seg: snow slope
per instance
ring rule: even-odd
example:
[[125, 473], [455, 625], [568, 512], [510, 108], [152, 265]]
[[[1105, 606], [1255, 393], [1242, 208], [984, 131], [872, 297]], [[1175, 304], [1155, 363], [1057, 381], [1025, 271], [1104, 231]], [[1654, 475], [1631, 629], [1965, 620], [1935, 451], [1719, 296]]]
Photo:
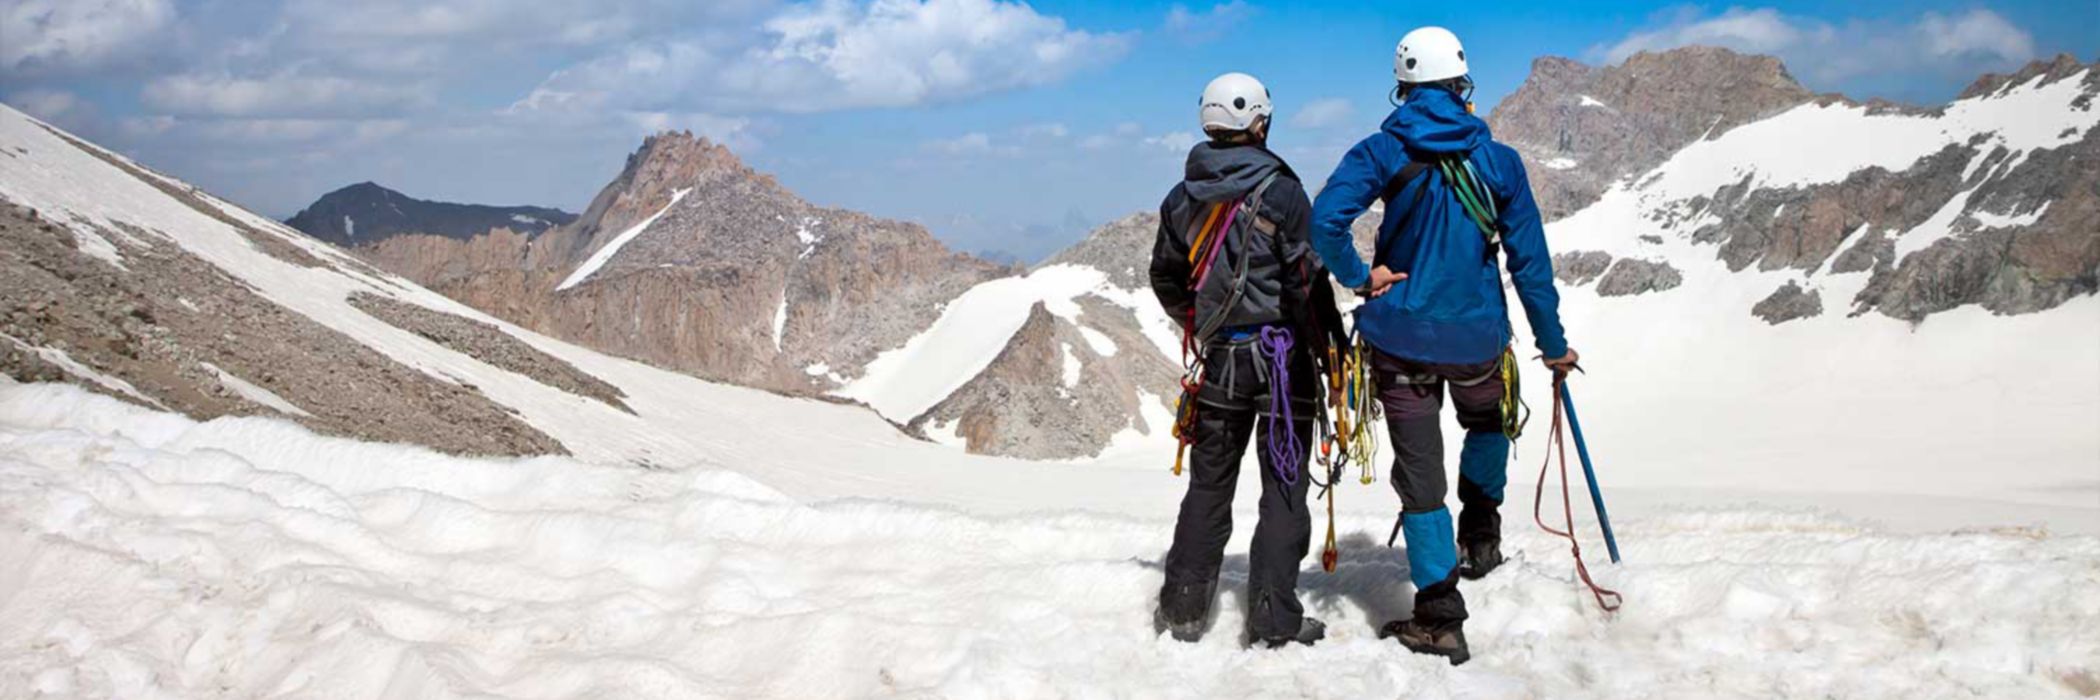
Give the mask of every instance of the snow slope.
[[[1897, 536], [1833, 516], [1759, 510], [1678, 511], [1625, 519], [1627, 564], [1598, 572], [1632, 601], [1620, 615], [1604, 616], [1571, 581], [1565, 547], [1527, 527], [1511, 528], [1512, 565], [1468, 589], [1475, 660], [1458, 670], [1373, 638], [1374, 624], [1402, 613], [1407, 594], [1399, 556], [1372, 543], [1387, 525], [1383, 516], [1346, 516], [1340, 573], [1306, 572], [1307, 606], [1334, 626], [1331, 639], [1310, 649], [1246, 651], [1232, 638], [1242, 613], [1228, 596], [1212, 637], [1192, 646], [1154, 638], [1147, 620], [1171, 520], [1078, 513], [1007, 517], [881, 501], [802, 503], [732, 472], [634, 470], [559, 459], [475, 460], [312, 435], [281, 420], [236, 417], [200, 424], [63, 386], [0, 386], [0, 555], [13, 564], [0, 574], [0, 696], [191, 697], [202, 695], [332, 697], [1366, 697], [2072, 697], [2093, 691], [2100, 663], [2100, 539], [2015, 530]], [[1228, 586], [1244, 578], [1244, 559], [1227, 561]]]

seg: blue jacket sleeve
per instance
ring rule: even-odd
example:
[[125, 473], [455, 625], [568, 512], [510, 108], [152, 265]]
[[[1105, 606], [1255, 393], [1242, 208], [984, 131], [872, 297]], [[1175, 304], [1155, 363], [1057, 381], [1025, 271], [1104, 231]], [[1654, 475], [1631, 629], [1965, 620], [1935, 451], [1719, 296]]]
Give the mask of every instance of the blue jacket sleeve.
[[1369, 268], [1355, 250], [1351, 225], [1380, 195], [1388, 182], [1406, 162], [1404, 156], [1390, 137], [1378, 133], [1360, 142], [1345, 155], [1315, 200], [1310, 235], [1312, 247], [1337, 280], [1345, 287], [1360, 288], [1368, 282]]
[[1503, 242], [1506, 264], [1536, 341], [1536, 347], [1547, 359], [1567, 356], [1568, 344], [1558, 313], [1559, 298], [1555, 283], [1550, 252], [1546, 242], [1541, 219], [1523, 164], [1514, 152], [1504, 152], [1498, 163], [1505, 176], [1497, 179], [1504, 183], [1499, 224], [1505, 233]]

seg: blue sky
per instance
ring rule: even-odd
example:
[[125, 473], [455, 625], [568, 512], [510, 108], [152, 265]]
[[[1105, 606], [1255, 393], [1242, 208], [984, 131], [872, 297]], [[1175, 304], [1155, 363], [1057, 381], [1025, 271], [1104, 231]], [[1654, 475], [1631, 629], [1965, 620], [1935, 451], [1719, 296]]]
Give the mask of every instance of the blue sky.
[[609, 1], [497, 0], [0, 0], [0, 99], [271, 215], [287, 216], [326, 190], [369, 179], [427, 199], [583, 207], [649, 131], [686, 128], [723, 142], [812, 201], [922, 222], [960, 249], [1042, 257], [1103, 221], [1150, 207], [1179, 176], [1181, 156], [1194, 136], [1194, 98], [1207, 79], [1229, 70], [1249, 71], [1269, 83], [1280, 108], [1274, 146], [1314, 183], [1385, 113], [1392, 44], [1410, 27], [1439, 23], [1466, 40], [1484, 110], [1521, 83], [1533, 58], [1550, 54], [1609, 64], [1633, 52], [1701, 42], [1780, 56], [1809, 88], [1928, 104], [1948, 100], [1974, 77], [2066, 51], [2091, 62], [2100, 32], [2100, 3], [2055, 1], [1684, 4], [1615, 1], [1568, 3], [1001, 2], [997, 0]]

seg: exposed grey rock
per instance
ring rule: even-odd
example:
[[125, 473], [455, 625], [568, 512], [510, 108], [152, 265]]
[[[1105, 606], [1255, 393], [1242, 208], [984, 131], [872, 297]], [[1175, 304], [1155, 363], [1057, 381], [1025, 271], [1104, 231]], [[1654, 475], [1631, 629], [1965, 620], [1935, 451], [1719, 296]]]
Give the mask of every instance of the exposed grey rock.
[[1597, 293], [1602, 296], [1627, 296], [1672, 289], [1682, 284], [1682, 274], [1666, 262], [1623, 258], [1614, 263], [1597, 284]]
[[1555, 276], [1561, 283], [1576, 286], [1587, 284], [1603, 275], [1613, 262], [1612, 256], [1601, 251], [1571, 251], [1553, 255], [1553, 266]]
[[[2100, 129], [2095, 129], [2074, 144], [2028, 155], [2018, 168], [1976, 186], [1965, 210], [2011, 216], [2040, 214], [2031, 225], [1986, 229], [1971, 215], [1955, 219], [1952, 234], [1878, 272], [1856, 299], [1858, 304], [1895, 318], [1917, 321], [1938, 312], [1974, 303], [1999, 314], [2028, 313], [2053, 308], [2071, 299], [2100, 291]], [[2100, 91], [2100, 76], [2089, 74], [2088, 91]]]
[[1788, 321], [1821, 315], [1823, 309], [1819, 290], [1806, 290], [1794, 281], [1790, 281], [1752, 307], [1752, 314], [1772, 325], [1776, 325]]
[[1883, 231], [1870, 231], [1841, 253], [1832, 262], [1831, 269], [1833, 273], [1843, 274], [1885, 269], [1893, 264], [1895, 253], [1894, 241]]
[[1046, 259], [1038, 268], [1062, 264], [1074, 264], [1092, 267], [1107, 274], [1111, 284], [1128, 290], [1150, 290], [1149, 266], [1161, 219], [1156, 212], [1145, 212], [1128, 216], [1097, 228], [1077, 244]]

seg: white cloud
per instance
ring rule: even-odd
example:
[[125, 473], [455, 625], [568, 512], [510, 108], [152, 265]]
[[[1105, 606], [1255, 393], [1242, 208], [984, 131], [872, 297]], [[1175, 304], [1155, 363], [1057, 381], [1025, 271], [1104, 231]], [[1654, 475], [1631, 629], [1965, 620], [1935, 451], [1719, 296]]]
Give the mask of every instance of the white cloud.
[[153, 35], [171, 22], [177, 13], [169, 0], [0, 0], [0, 73], [32, 75], [62, 74], [100, 67], [139, 53], [156, 43]]
[[1235, 0], [1217, 4], [1201, 12], [1193, 11], [1183, 4], [1171, 5], [1163, 22], [1163, 29], [1166, 34], [1185, 43], [1204, 43], [1220, 39], [1241, 23], [1255, 14], [1255, 8], [1242, 0]]
[[1604, 52], [1608, 61], [1617, 62], [1643, 51], [1659, 51], [1689, 45], [1705, 45], [1720, 46], [1751, 53], [1771, 53], [1797, 44], [1815, 30], [1805, 30], [1773, 8], [1746, 9], [1730, 8], [1717, 17], [1700, 17], [1696, 11], [1679, 13], [1675, 19], [1662, 28], [1635, 33], [1618, 42]]
[[1293, 115], [1287, 124], [1293, 128], [1308, 129], [1324, 129], [1350, 125], [1355, 115], [1354, 107], [1348, 100], [1341, 98], [1324, 98], [1308, 102]]
[[729, 117], [705, 113], [687, 112], [659, 112], [628, 112], [627, 117], [644, 132], [649, 133], [676, 130], [687, 130], [744, 155], [761, 150], [763, 143], [756, 133], [756, 124], [753, 119], [742, 117]]
[[1019, 156], [1022, 151], [1020, 147], [996, 143], [988, 134], [981, 132], [972, 132], [954, 138], [930, 140], [921, 145], [925, 151], [952, 156]]
[[271, 145], [301, 145], [323, 143], [338, 147], [364, 145], [386, 140], [409, 130], [410, 122], [400, 119], [255, 118], [187, 118], [170, 115], [157, 115], [122, 119], [118, 128], [127, 135], [135, 137], [170, 134], [187, 141], [237, 145], [246, 149]]
[[802, 112], [922, 105], [1056, 82], [1077, 71], [1114, 62], [1128, 49], [1128, 37], [1069, 29], [1061, 19], [1040, 14], [1024, 3], [993, 0], [827, 0], [791, 7], [762, 23], [763, 36], [745, 46], [716, 36], [630, 45], [555, 73], [513, 107], [532, 110], [550, 105], [638, 107], [679, 102], [703, 102], [714, 110]]
[[11, 94], [6, 98], [8, 103], [33, 116], [50, 123], [60, 123], [69, 115], [78, 113], [83, 104], [75, 94], [59, 90], [33, 89]]
[[1040, 123], [1027, 125], [1019, 128], [1019, 133], [1024, 137], [1033, 139], [1060, 140], [1069, 136], [1069, 128], [1061, 123]]
[[1149, 146], [1155, 146], [1173, 152], [1186, 152], [1205, 139], [1190, 132], [1171, 132], [1164, 134], [1145, 138], [1143, 143]]
[[2033, 37], [1995, 13], [1985, 9], [1976, 9], [1952, 19], [1933, 12], [1927, 12], [1919, 26], [1927, 40], [1924, 48], [1935, 57], [1958, 58], [1978, 55], [2004, 62], [2027, 61], [2036, 55]]
[[1986, 72], [2010, 70], [2037, 56], [2033, 35], [1989, 9], [1977, 9], [1951, 17], [1928, 11], [1909, 21], [1850, 21], [1840, 25], [1810, 17], [1788, 15], [1770, 7], [1750, 9], [1736, 7], [1711, 16], [1691, 7], [1663, 15], [1657, 25], [1590, 50], [1591, 56], [1614, 63], [1643, 51], [1660, 51], [1688, 45], [1718, 46], [1744, 52], [1777, 56], [1814, 88], [1829, 89], [1851, 79], [1920, 76], [1972, 77]]
[[146, 105], [176, 115], [205, 115], [251, 117], [332, 117], [386, 114], [425, 100], [424, 90], [416, 85], [376, 79], [354, 79], [324, 75], [306, 75], [296, 70], [282, 70], [259, 77], [238, 77], [224, 72], [168, 75], [151, 81], [142, 92]]

